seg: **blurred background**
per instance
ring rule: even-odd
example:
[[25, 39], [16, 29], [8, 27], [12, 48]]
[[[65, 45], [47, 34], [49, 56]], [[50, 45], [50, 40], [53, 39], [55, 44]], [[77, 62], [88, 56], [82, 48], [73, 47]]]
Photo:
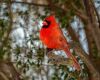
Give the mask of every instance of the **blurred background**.
[[[100, 67], [100, 14], [100, 1], [98, 0], [4, 0], [0, 1], [0, 80], [100, 80], [100, 76], [99, 74], [100, 70], [99, 65]], [[50, 14], [54, 14], [58, 23], [62, 30], [64, 35], [68, 41], [69, 42], [72, 54], [76, 57], [78, 61], [81, 66], [81, 71], [77, 71], [73, 68], [70, 60], [67, 60], [64, 52], [59, 50], [59, 51], [54, 50], [48, 55], [46, 55], [47, 50], [46, 48], [39, 39], [39, 31], [41, 28], [43, 19]], [[61, 57], [61, 60], [52, 63], [52, 60], [56, 59], [60, 59]], [[64, 62], [62, 59], [66, 59]]]

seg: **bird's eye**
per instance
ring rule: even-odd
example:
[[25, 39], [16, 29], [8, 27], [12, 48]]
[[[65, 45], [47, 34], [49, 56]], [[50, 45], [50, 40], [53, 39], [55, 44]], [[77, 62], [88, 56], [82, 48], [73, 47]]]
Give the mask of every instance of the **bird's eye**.
[[43, 26], [42, 27], [44, 28], [48, 28], [50, 25], [50, 21], [44, 20], [43, 22]]

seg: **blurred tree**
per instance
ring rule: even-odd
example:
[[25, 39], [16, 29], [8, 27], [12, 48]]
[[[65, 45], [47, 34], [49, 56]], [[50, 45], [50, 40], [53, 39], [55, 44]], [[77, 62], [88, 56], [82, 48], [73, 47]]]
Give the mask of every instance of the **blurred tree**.
[[[99, 65], [100, 67], [100, 60], [99, 62], [100, 56], [100, 5], [100, 1], [98, 0], [3, 0], [1, 1], [0, 2], [0, 80], [100, 80], [100, 70]], [[58, 56], [52, 55], [45, 55], [46, 51], [45, 47], [42, 44], [39, 39], [39, 31], [41, 27], [41, 19], [45, 18], [46, 16], [51, 14], [54, 14], [56, 17], [62, 29], [64, 29], [65, 36], [68, 36], [71, 48], [73, 50], [73, 54], [78, 57], [77, 58], [82, 68], [83, 69], [79, 72], [74, 70], [73, 68], [69, 67], [71, 62], [70, 63], [71, 60], [66, 59], [67, 62], [61, 61], [63, 62], [53, 62], [54, 65], [52, 65], [47, 62], [49, 57], [49, 62], [51, 58], [51, 60], [61, 59], [63, 58]], [[57, 52], [60, 56], [62, 52]], [[84, 38], [83, 40], [82, 42], [82, 38]], [[83, 35], [84, 37], [81, 36]]]

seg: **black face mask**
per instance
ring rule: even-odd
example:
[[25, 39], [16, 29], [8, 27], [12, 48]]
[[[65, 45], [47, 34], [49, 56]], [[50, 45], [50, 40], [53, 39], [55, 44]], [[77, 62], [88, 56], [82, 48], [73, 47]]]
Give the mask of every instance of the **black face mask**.
[[50, 21], [44, 20], [46, 23], [47, 21], [47, 25], [43, 25], [42, 28], [48, 28], [50, 25]]

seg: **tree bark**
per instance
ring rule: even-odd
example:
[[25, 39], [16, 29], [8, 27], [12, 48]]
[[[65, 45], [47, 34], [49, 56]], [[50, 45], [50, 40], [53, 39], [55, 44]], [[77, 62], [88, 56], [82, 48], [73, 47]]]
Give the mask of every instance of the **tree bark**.
[[86, 26], [90, 29], [90, 33], [92, 34], [96, 44], [98, 51], [98, 55], [100, 58], [100, 37], [99, 39], [100, 35], [100, 30], [97, 19], [96, 18], [97, 14], [96, 16], [95, 11], [92, 4], [90, 0], [84, 0], [84, 3], [87, 16], [88, 14], [88, 19], [87, 24], [91, 25], [90, 26]]
[[12, 62], [11, 62], [4, 60], [0, 60], [0, 80], [21, 80], [19, 76], [19, 74], [13, 65]]

